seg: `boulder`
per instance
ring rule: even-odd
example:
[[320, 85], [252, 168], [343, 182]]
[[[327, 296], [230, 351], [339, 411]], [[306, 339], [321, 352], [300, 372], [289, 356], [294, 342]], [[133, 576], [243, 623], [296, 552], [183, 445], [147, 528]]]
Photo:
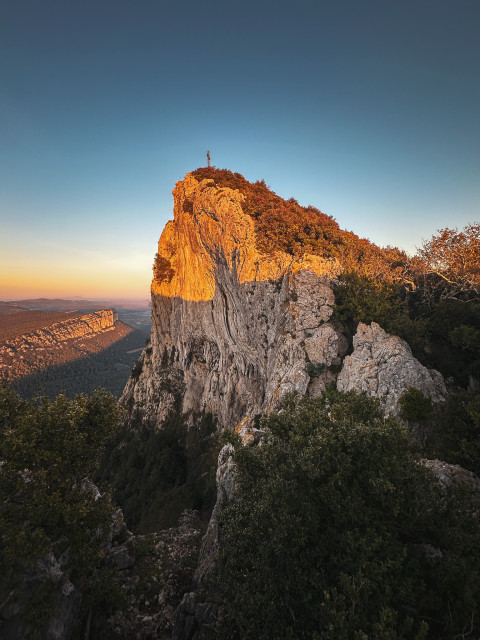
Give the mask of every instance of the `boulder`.
[[377, 323], [373, 322], [369, 325], [359, 323], [357, 332], [353, 339], [353, 353], [345, 358], [337, 382], [337, 388], [341, 391], [355, 391], [380, 398], [387, 413], [395, 415], [399, 413], [398, 399], [411, 387], [417, 388], [427, 397], [434, 402], [439, 402], [445, 399], [447, 392], [442, 375], [438, 371], [427, 369], [414, 357], [408, 344], [400, 337], [387, 334]]

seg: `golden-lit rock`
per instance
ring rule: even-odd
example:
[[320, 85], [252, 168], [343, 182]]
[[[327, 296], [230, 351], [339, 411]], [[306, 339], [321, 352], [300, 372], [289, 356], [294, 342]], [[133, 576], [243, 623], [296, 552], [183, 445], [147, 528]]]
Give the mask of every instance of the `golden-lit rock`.
[[254, 224], [251, 217], [242, 211], [244, 196], [239, 191], [225, 187], [217, 187], [212, 180], [197, 181], [190, 173], [182, 181], [178, 182], [174, 190], [174, 221], [168, 222], [159, 241], [158, 250], [161, 266], [152, 283], [152, 293], [173, 297], [178, 297], [188, 301], [206, 301], [214, 298], [216, 274], [220, 268], [226, 268], [234, 275], [239, 283], [277, 279], [287, 272], [296, 273], [302, 270], [307, 270], [319, 276], [336, 276], [342, 271], [339, 262], [307, 254], [295, 259], [289, 254], [277, 251], [273, 256], [258, 252]]
[[[314, 353], [315, 332], [330, 319], [334, 298], [329, 281], [342, 270], [338, 261], [307, 254], [295, 257], [282, 251], [260, 252], [253, 219], [241, 209], [245, 198], [240, 191], [226, 187], [217, 187], [212, 179], [197, 180], [189, 173], [174, 189], [174, 220], [167, 223], [159, 241], [152, 285], [152, 325], [151, 350], [144, 352], [140, 377], [128, 382], [123, 398], [124, 406], [140, 408], [146, 421], [160, 425], [177, 397], [182, 397], [184, 412], [208, 410], [217, 416], [222, 427], [234, 428], [241, 420], [246, 434], [255, 415], [278, 406], [285, 393], [295, 390], [304, 395], [311, 384], [319, 394], [332, 376], [314, 380], [307, 370], [309, 360], [304, 339], [309, 338], [310, 352]], [[330, 350], [334, 350], [339, 338], [332, 326], [330, 337]], [[325, 338], [320, 331], [318, 339], [323, 344]]]
[[[434, 400], [443, 396], [444, 385], [439, 373], [426, 371], [413, 359], [400, 339], [387, 336], [381, 329], [371, 331], [375, 345], [382, 344], [385, 352], [380, 363], [364, 362], [357, 345], [353, 355], [346, 357], [349, 341], [330, 321], [334, 299], [332, 282], [343, 268], [338, 259], [298, 253], [303, 245], [300, 241], [291, 255], [278, 249], [267, 252], [265, 237], [257, 238], [253, 213], [245, 213], [247, 199], [238, 189], [218, 186], [210, 177], [199, 181], [190, 173], [174, 189], [174, 220], [167, 223], [159, 242], [152, 285], [152, 325], [151, 346], [143, 352], [141, 375], [128, 381], [122, 401], [130, 412], [137, 411], [147, 423], [159, 426], [174, 404], [181, 401], [184, 413], [207, 411], [215, 414], [221, 428], [236, 429], [246, 443], [253, 437], [252, 427], [256, 415], [277, 409], [288, 391], [315, 397], [322, 394], [328, 384], [337, 380], [341, 369], [340, 388], [363, 390], [383, 398], [386, 408], [395, 413], [399, 395], [411, 384], [423, 390]], [[369, 242], [337, 230], [337, 239], [353, 241], [361, 248], [383, 254]], [[318, 217], [318, 237], [322, 236], [331, 220], [322, 214]], [[275, 228], [275, 208], [272, 204], [268, 230]]]

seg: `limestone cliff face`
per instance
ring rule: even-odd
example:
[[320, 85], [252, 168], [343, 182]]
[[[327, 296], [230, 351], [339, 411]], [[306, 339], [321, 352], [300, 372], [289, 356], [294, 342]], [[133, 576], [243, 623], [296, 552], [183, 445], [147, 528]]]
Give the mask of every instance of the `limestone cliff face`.
[[218, 415], [220, 427], [245, 428], [257, 414], [276, 407], [284, 394], [290, 391], [318, 395], [335, 376], [329, 368], [339, 365], [347, 347], [345, 339], [329, 324], [334, 298], [329, 282], [341, 269], [338, 262], [309, 255], [296, 259], [282, 251], [268, 255], [258, 252], [253, 219], [242, 211], [243, 196], [239, 191], [216, 187], [212, 180], [198, 181], [190, 174], [174, 188], [174, 221], [167, 223], [159, 242], [156, 272], [152, 287], [152, 343], [142, 356], [142, 373], [128, 383], [122, 400], [131, 411], [136, 406], [142, 409], [145, 420], [159, 425], [174, 402], [175, 394], [182, 394], [184, 412], [206, 410]]
[[131, 329], [117, 322], [118, 318], [116, 311], [108, 308], [91, 313], [74, 315], [70, 318], [0, 342], [0, 379], [7, 376], [12, 379], [27, 375], [51, 365], [62, 364], [91, 353], [96, 353], [107, 345], [98, 340], [106, 333], [121, 330], [122, 336], [129, 333]]

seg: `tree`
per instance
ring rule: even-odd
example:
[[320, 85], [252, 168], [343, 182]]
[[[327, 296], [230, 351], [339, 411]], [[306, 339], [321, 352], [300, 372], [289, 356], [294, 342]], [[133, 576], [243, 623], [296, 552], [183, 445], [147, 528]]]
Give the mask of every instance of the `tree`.
[[237, 447], [234, 454], [237, 487], [236, 500], [224, 510], [220, 523], [220, 559], [218, 575], [212, 588], [222, 606], [218, 638], [314, 638], [318, 640], [412, 639], [461, 637], [465, 628], [478, 634], [477, 620], [480, 598], [479, 505], [462, 492], [454, 497], [440, 487], [433, 475], [419, 463], [402, 426], [394, 420], [382, 418], [378, 404], [365, 397], [331, 391], [322, 399], [288, 399], [282, 412], [262, 418], [261, 427], [268, 433], [262, 447]]
[[438, 299], [452, 298], [457, 299], [467, 299], [480, 293], [480, 223], [475, 223], [466, 226], [462, 231], [446, 228], [441, 230], [430, 240], [425, 242], [418, 253], [423, 263], [422, 273], [426, 292]]
[[[21, 588], [29, 568], [53, 552], [62, 569], [74, 583], [79, 578], [83, 580], [82, 591], [85, 595], [98, 578], [102, 555], [102, 546], [109, 537], [113, 510], [108, 493], [100, 493], [88, 480], [96, 469], [105, 444], [117, 428], [118, 414], [115, 399], [104, 391], [97, 391], [90, 397], [79, 395], [71, 401], [61, 394], [53, 402], [46, 398], [39, 398], [29, 401], [22, 400], [5, 384], [1, 384], [0, 390], [0, 528], [2, 539], [0, 554], [2, 588], [9, 596], [2, 604], [15, 597], [15, 588]], [[39, 612], [32, 607], [28, 615], [35, 617]], [[48, 594], [49, 584], [44, 583], [44, 589]], [[37, 631], [41, 624], [37, 621]]]
[[411, 421], [424, 421], [432, 415], [433, 407], [431, 400], [424, 395], [420, 390], [413, 387], [410, 387], [399, 399], [400, 415], [403, 419]]
[[347, 335], [353, 336], [356, 331], [359, 322], [369, 323], [376, 322], [387, 332], [398, 335], [407, 341], [411, 347], [416, 357], [422, 357], [426, 341], [426, 322], [421, 318], [412, 319], [409, 313], [407, 292], [404, 286], [377, 278], [362, 276], [354, 270], [340, 275], [334, 288], [335, 296], [335, 304], [332, 318], [333, 322], [338, 324]]
[[480, 393], [468, 392], [462, 392], [455, 394], [451, 393], [443, 403], [439, 403], [435, 408], [434, 420], [429, 430], [429, 436], [427, 442], [427, 449], [429, 457], [435, 457], [450, 463], [460, 465], [480, 476]]
[[112, 488], [115, 501], [121, 505], [127, 522], [138, 533], [149, 533], [175, 525], [184, 509], [197, 509], [202, 517], [208, 519], [215, 500], [216, 492], [215, 477], [218, 455], [218, 443], [216, 435], [216, 421], [210, 413], [189, 414], [190, 427], [187, 427], [185, 415], [181, 411], [181, 400], [167, 415], [159, 430], [144, 425], [134, 429], [124, 428], [107, 446], [100, 469], [94, 478], [108, 482]]

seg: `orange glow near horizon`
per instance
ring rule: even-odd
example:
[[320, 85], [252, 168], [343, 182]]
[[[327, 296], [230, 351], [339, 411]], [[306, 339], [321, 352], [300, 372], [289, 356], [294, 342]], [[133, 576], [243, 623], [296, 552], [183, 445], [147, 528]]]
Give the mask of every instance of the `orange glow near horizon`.
[[92, 263], [80, 266], [73, 264], [55, 264], [55, 262], [32, 265], [24, 264], [16, 264], [14, 269], [2, 260], [0, 264], [0, 300], [18, 300], [30, 298], [65, 298], [78, 297], [87, 299], [94, 298], [125, 298], [148, 299], [150, 294], [151, 269], [128, 269], [128, 263], [121, 269], [112, 270], [99, 268]]
[[14, 238], [10, 246], [0, 253], [0, 300], [21, 300], [29, 298], [89, 298], [103, 299], [122, 298], [149, 299], [152, 276], [152, 257], [136, 249], [122, 246], [118, 247], [112, 242], [101, 250], [75, 246], [73, 242], [43, 244], [37, 241], [33, 235], [22, 243]]

